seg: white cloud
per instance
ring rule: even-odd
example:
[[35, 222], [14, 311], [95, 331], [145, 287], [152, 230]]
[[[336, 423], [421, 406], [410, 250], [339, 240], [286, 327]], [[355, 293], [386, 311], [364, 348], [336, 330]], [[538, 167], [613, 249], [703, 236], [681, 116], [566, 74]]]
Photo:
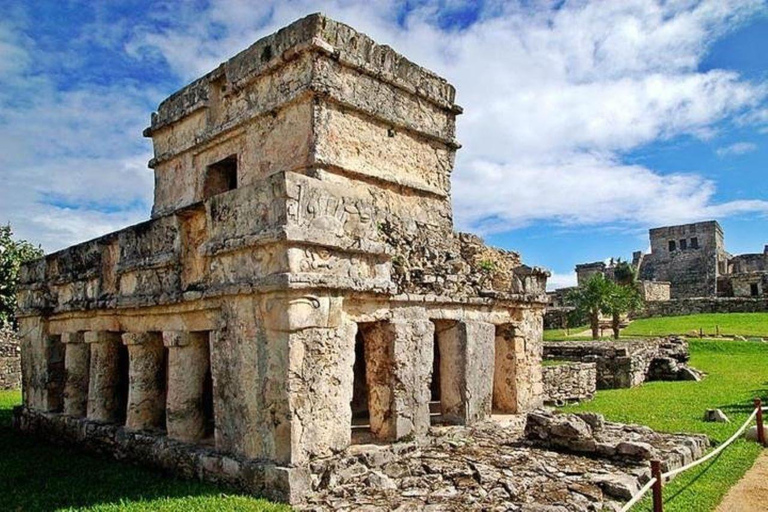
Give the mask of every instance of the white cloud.
[[756, 144], [747, 142], [739, 142], [723, 147], [717, 149], [716, 153], [720, 158], [733, 155], [740, 155], [755, 151], [759, 148]]
[[[758, 125], [765, 120], [767, 84], [748, 82], [732, 71], [697, 69], [711, 43], [765, 6], [764, 0], [705, 0], [593, 2], [581, 0], [566, 3], [554, 10], [547, 2], [489, 2], [476, 23], [464, 29], [440, 30], [438, 2], [425, 2], [398, 23], [403, 1], [320, 0], [273, 1], [211, 0], [202, 12], [194, 3], [158, 3], [149, 19], [118, 27], [120, 35], [131, 34], [122, 51], [147, 65], [166, 65], [184, 81], [193, 80], [257, 39], [306, 14], [320, 10], [359, 29], [452, 81], [466, 113], [459, 119], [458, 136], [463, 145], [452, 179], [458, 227], [499, 232], [541, 220], [571, 225], [625, 224], [635, 226], [768, 212], [765, 198], [731, 201], [717, 199], [716, 183], [697, 174], [664, 174], [647, 167], [625, 164], [624, 153], [658, 140], [683, 135], [706, 138], [716, 134], [723, 119]], [[0, 222], [8, 217], [29, 238], [42, 240], [51, 249], [145, 217], [151, 193], [151, 173], [143, 168], [150, 147], [139, 136], [156, 101], [173, 91], [158, 92], [123, 84], [98, 88], [89, 85], [59, 92], [45, 76], [28, 72], [34, 47], [13, 27], [0, 25], [0, 57], [0, 70], [0, 83], [37, 89], [26, 105], [0, 110], [0, 148], [4, 177], [14, 183], [13, 192], [0, 190]], [[117, 47], [108, 30], [91, 23], [88, 31], [111, 48]], [[468, 3], [460, 0], [442, 3], [442, 8], [463, 9]], [[9, 91], [0, 88], [0, 103]]]
[[[721, 70], [697, 71], [710, 43], [765, 6], [761, 0], [714, 0], [659, 3], [641, 0], [614, 2], [570, 2], [557, 9], [524, 7], [514, 2], [497, 5], [464, 31], [441, 31], [433, 24], [437, 9], [431, 3], [410, 14], [403, 28], [394, 23], [397, 2], [362, 3], [353, 1], [270, 3], [251, 10], [249, 1], [216, 1], [190, 24], [180, 24], [164, 33], [140, 33], [132, 46], [134, 52], [151, 50], [163, 54], [178, 72], [190, 78], [208, 70], [249, 42], [304, 14], [321, 9], [447, 77], [457, 88], [458, 102], [466, 108], [458, 123], [458, 136], [463, 145], [454, 171], [454, 203], [460, 228], [499, 232], [538, 220], [555, 220], [571, 224], [629, 223], [646, 225], [766, 211], [766, 201], [716, 202], [716, 183], [696, 175], [664, 175], [648, 168], [623, 164], [621, 154], [654, 141], [684, 134], [705, 138], [713, 136], [720, 121], [759, 109], [767, 94], [766, 84], [745, 81], [735, 73]], [[227, 27], [226, 36], [214, 42], [208, 36], [214, 25]]]
[[554, 273], [548, 278], [547, 283], [547, 291], [551, 291], [563, 288], [572, 287], [577, 286], [577, 277], [574, 271], [569, 273]]
[[39, 54], [31, 40], [20, 36], [21, 27], [13, 27], [0, 24], [0, 63], [13, 58], [14, 65], [4, 65], [0, 78], [0, 171], [3, 185], [0, 189], [0, 223], [10, 222], [19, 237], [28, 239], [50, 251], [113, 231], [147, 217], [151, 197], [153, 178], [146, 164], [151, 155], [147, 142], [142, 139], [141, 131], [148, 122], [151, 109], [158, 96], [155, 90], [122, 84], [95, 85], [86, 81], [71, 83], [64, 90], [58, 87], [53, 79], [30, 65]]

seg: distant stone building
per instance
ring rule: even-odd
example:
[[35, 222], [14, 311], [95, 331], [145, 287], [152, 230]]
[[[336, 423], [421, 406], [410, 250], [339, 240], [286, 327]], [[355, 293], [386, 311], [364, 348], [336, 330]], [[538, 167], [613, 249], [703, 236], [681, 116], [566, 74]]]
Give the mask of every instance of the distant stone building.
[[647, 254], [636, 252], [633, 256], [633, 262], [639, 270], [640, 279], [652, 281], [669, 281], [671, 298], [720, 297], [758, 297], [766, 295], [768, 279], [768, 245], [763, 253], [732, 256], [726, 250], [723, 231], [717, 220], [650, 229], [651, 252]]
[[588, 282], [591, 277], [599, 273], [608, 279], [614, 280], [615, 276], [614, 274], [616, 263], [612, 258], [608, 263], [601, 261], [589, 263], [577, 264], [575, 270], [577, 277], [577, 286], [582, 286]]
[[314, 14], [263, 39], [162, 102], [145, 133], [154, 143], [155, 201], [150, 221], [48, 255], [23, 266], [18, 300], [23, 364], [23, 405], [14, 413], [17, 429], [214, 482], [224, 482], [285, 501], [298, 502], [312, 486], [314, 465], [364, 439], [385, 443], [425, 436], [434, 420], [467, 425], [489, 418], [492, 412], [521, 413], [542, 405], [541, 358], [546, 271], [523, 265], [517, 253], [486, 247], [477, 236], [453, 232], [449, 182], [456, 149], [455, 118], [460, 113], [451, 84], [349, 27]]
[[[632, 264], [637, 269], [641, 293], [646, 301], [706, 297], [768, 297], [768, 244], [762, 253], [733, 256], [726, 251], [723, 229], [716, 220], [682, 225], [649, 229], [651, 252], [645, 255], [641, 250], [633, 253]], [[615, 263], [612, 259], [609, 263], [597, 262], [576, 265], [578, 285], [582, 285], [594, 274], [599, 273], [610, 279], [614, 279]]]

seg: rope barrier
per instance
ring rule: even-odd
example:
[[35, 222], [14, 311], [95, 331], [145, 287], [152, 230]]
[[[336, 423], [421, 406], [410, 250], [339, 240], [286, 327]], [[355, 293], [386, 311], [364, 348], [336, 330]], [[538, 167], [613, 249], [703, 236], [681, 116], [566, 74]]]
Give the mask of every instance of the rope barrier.
[[631, 501], [624, 505], [620, 512], [627, 512], [644, 497], [644, 496], [653, 486], [657, 480], [653, 477], [645, 486], [641, 488], [639, 492], [633, 497]]
[[[756, 400], [753, 412], [741, 427], [725, 442], [716, 449], [704, 456], [686, 465], [659, 475], [661, 483], [665, 482], [677, 475], [695, 467], [715, 457], [731, 444], [737, 440], [749, 426], [757, 415], [758, 419], [758, 431], [763, 427], [762, 422], [762, 412], [768, 411], [768, 407], [762, 407], [761, 402]], [[622, 507], [620, 512], [627, 512], [643, 498], [659, 481], [657, 477], [653, 477], [635, 494], [631, 500]], [[654, 492], [654, 510], [661, 510], [661, 484], [658, 485], [658, 495]], [[655, 471], [659, 471], [660, 462], [656, 461], [652, 461], [652, 465], [654, 464]], [[759, 431], [758, 438], [762, 441], [763, 437]]]
[[672, 477], [694, 467], [699, 465], [716, 456], [741, 436], [741, 435], [751, 423], [757, 414], [757, 409], [755, 409], [746, 422], [739, 428], [734, 435], [716, 449], [699, 459], [685, 466], [667, 472], [662, 475], [664, 481], [668, 481]]

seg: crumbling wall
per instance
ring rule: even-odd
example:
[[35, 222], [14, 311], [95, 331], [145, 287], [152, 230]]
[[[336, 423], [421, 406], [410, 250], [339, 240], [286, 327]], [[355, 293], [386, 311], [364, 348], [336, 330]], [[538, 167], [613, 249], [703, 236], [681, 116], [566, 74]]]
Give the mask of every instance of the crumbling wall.
[[642, 300], [645, 301], [665, 301], [670, 299], [671, 295], [671, 285], [669, 282], [639, 281], [638, 286]]
[[565, 362], [557, 364], [546, 365], [542, 367], [542, 375], [545, 403], [561, 405], [565, 403], [592, 399], [596, 391], [597, 373], [597, 363]]
[[0, 330], [0, 389], [17, 389], [21, 387], [21, 350], [19, 340], [15, 332], [8, 327], [2, 327]]
[[768, 311], [768, 298], [764, 297], [756, 298], [737, 297], [729, 298], [706, 298], [673, 299], [668, 301], [646, 302], [643, 308], [632, 314], [633, 318], [645, 318], [665, 316], [679, 316], [697, 314], [722, 313], [740, 313], [763, 312]]
[[680, 362], [686, 362], [689, 356], [687, 343], [681, 338], [672, 337], [647, 340], [574, 342], [544, 342], [544, 358], [548, 359], [596, 363], [596, 379], [597, 389], [630, 388], [641, 384], [647, 379], [652, 362], [657, 358], [668, 357]]

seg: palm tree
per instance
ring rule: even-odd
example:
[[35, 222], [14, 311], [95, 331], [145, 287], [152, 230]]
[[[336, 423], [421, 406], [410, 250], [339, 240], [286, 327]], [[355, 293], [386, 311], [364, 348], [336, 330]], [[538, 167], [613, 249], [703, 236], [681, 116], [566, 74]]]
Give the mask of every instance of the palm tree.
[[599, 319], [601, 313], [607, 314], [610, 313], [609, 304], [610, 298], [616, 285], [611, 281], [607, 280], [603, 275], [598, 273], [593, 275], [584, 285], [569, 293], [568, 300], [577, 310], [589, 318], [593, 339], [599, 339]]
[[609, 293], [606, 302], [606, 307], [607, 311], [611, 316], [611, 323], [614, 339], [619, 339], [620, 334], [621, 315], [634, 311], [639, 308], [642, 303], [640, 295], [636, 288], [633, 284], [627, 285], [621, 285], [611, 282]]

